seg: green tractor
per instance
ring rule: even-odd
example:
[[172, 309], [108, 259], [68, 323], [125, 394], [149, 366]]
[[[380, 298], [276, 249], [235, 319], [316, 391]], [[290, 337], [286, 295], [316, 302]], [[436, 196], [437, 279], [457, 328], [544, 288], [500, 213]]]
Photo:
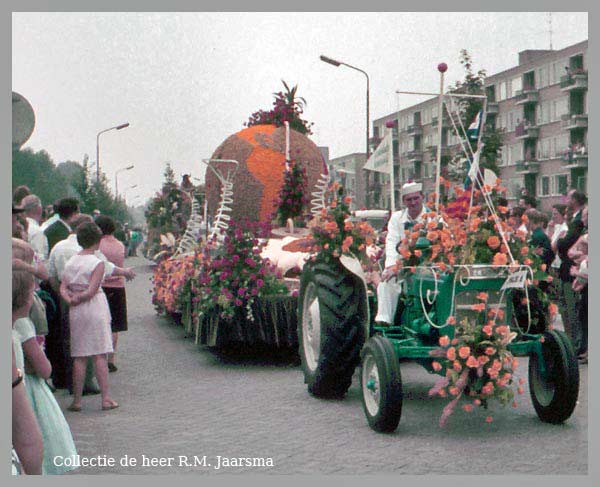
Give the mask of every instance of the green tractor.
[[[395, 432], [401, 418], [403, 394], [401, 362], [415, 361], [434, 373], [431, 351], [440, 349], [439, 340], [443, 335], [453, 339], [455, 327], [447, 324], [448, 317], [455, 316], [457, 321], [469, 316], [477, 294], [483, 291], [489, 295], [488, 307], [504, 309], [507, 323], [518, 336], [506, 347], [515, 357], [529, 357], [529, 388], [535, 410], [542, 421], [550, 423], [562, 423], [570, 417], [576, 405], [579, 387], [578, 361], [570, 340], [562, 331], [534, 329], [516, 318], [512, 295], [519, 290], [505, 286], [517, 274], [507, 266], [484, 265], [456, 266], [441, 275], [425, 264], [404, 279], [404, 290], [394, 326], [379, 327], [372, 324], [373, 308], [359, 260], [343, 255], [335, 261], [327, 263], [318, 259], [307, 263], [302, 273], [298, 309], [299, 317], [298, 332], [301, 362], [308, 391], [314, 396], [324, 398], [342, 398], [350, 386], [355, 369], [359, 364], [363, 407], [369, 426], [377, 432]], [[522, 266], [517, 270], [531, 275], [530, 267]], [[527, 314], [536, 313], [528, 305]]]

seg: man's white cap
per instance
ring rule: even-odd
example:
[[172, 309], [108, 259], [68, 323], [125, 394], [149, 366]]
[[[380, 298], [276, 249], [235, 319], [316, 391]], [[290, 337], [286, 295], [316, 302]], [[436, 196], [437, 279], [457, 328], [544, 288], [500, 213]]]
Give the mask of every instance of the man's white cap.
[[422, 190], [422, 183], [412, 182], [408, 182], [403, 185], [401, 191], [402, 197], [409, 194], [419, 192], [423, 191]]

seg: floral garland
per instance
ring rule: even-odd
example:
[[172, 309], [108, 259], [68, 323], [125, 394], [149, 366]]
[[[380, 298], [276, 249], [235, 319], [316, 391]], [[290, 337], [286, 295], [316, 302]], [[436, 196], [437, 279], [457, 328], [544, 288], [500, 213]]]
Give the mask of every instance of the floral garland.
[[[527, 290], [512, 290], [512, 303], [518, 325], [524, 333], [539, 333], [551, 327], [549, 318], [556, 316], [557, 307], [550, 302], [544, 287], [552, 281], [536, 249], [527, 246], [526, 235], [515, 229], [522, 223], [528, 223], [525, 216], [518, 222], [506, 217], [509, 208], [498, 206], [499, 222], [480, 205], [469, 206], [471, 198], [460, 188], [454, 188], [454, 197], [440, 207], [441, 222], [435, 212], [428, 213], [426, 222], [416, 224], [406, 232], [398, 249], [401, 257], [396, 265], [405, 272], [416, 272], [416, 266], [426, 262], [443, 273], [451, 271], [453, 265], [486, 264], [504, 266], [517, 270], [522, 265], [532, 268], [532, 278], [526, 281]], [[468, 397], [470, 401], [462, 406], [469, 413], [477, 406], [487, 407], [490, 400], [494, 399], [505, 405], [511, 402], [516, 407], [512, 388], [517, 361], [507, 347], [517, 334], [506, 324], [499, 323], [504, 319], [504, 311], [490, 308], [486, 316], [488, 294], [481, 292], [477, 297], [480, 303], [472, 305], [472, 310], [480, 313], [477, 320], [465, 320], [458, 324], [453, 316], [446, 323], [455, 326], [453, 338], [442, 336], [439, 340], [440, 348], [431, 352], [433, 369], [443, 374], [429, 394], [452, 398], [441, 414], [440, 426], [444, 426], [462, 397]], [[489, 194], [504, 194], [499, 179], [493, 188], [483, 188]], [[473, 202], [482, 201], [482, 191], [474, 191]], [[526, 328], [521, 322], [528, 320], [527, 305], [531, 310], [531, 321]], [[516, 392], [523, 394], [522, 378]], [[505, 236], [502, 240], [498, 225]], [[422, 239], [426, 239], [429, 245], [423, 245]], [[494, 418], [487, 416], [486, 421], [491, 422]]]
[[154, 271], [152, 279], [154, 286], [152, 298], [152, 302], [158, 312], [176, 313], [181, 311], [185, 287], [195, 272], [195, 266], [197, 262], [201, 257], [197, 254], [194, 256], [184, 256], [178, 259], [165, 259], [159, 262]]
[[[449, 318], [448, 323], [455, 325], [455, 334], [453, 339], [443, 335], [439, 340], [440, 348], [430, 352], [431, 356], [439, 359], [432, 362], [433, 369], [444, 374], [429, 392], [429, 396], [452, 397], [451, 401], [444, 408], [439, 423], [443, 427], [463, 396], [470, 401], [463, 405], [463, 411], [472, 412], [476, 406], [488, 407], [489, 401], [495, 400], [504, 406], [512, 401], [512, 406], [517, 407], [512, 389], [515, 371], [519, 362], [506, 347], [518, 335], [505, 324], [497, 324], [495, 320], [504, 318], [502, 310], [492, 308], [485, 314], [488, 295], [482, 291], [477, 297], [480, 303], [472, 306], [473, 311], [479, 311], [480, 318], [472, 321], [466, 319], [456, 325], [454, 317]], [[524, 379], [520, 379], [517, 392], [522, 395]], [[494, 419], [488, 414], [485, 421], [490, 422]]]
[[295, 161], [290, 161], [289, 168], [285, 172], [284, 181], [279, 198], [276, 202], [277, 208], [276, 217], [279, 223], [284, 226], [289, 218], [293, 219], [302, 215], [303, 210], [309, 199], [306, 195], [307, 178], [305, 168], [301, 168]]

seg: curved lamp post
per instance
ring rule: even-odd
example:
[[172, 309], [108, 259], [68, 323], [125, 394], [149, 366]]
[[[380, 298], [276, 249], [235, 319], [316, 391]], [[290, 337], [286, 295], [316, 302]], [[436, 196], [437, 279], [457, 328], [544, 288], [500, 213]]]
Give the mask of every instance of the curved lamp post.
[[344, 62], [335, 60], [324, 55], [320, 55], [320, 60], [324, 62], [332, 65], [336, 67], [343, 65], [360, 72], [365, 75], [367, 84], [366, 87], [366, 152], [365, 152], [367, 159], [369, 154], [369, 118], [369, 78], [368, 74], [363, 70], [359, 68]]
[[97, 149], [96, 166], [97, 178], [97, 182], [99, 182], [99, 139], [101, 134], [111, 130], [120, 130], [129, 126], [128, 122], [122, 124], [102, 130], [97, 135]]
[[119, 173], [125, 171], [130, 170], [134, 168], [134, 165], [129, 165], [131, 166], [125, 167], [120, 169], [115, 172], [115, 199], [118, 199], [118, 181], [117, 177]]

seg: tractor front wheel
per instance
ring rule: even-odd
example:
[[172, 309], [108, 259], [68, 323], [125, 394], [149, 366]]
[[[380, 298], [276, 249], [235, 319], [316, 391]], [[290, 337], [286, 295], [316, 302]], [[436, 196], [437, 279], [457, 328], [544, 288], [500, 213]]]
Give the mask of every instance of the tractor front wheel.
[[362, 363], [360, 375], [363, 407], [369, 426], [374, 430], [379, 432], [388, 433], [395, 431], [400, 421], [402, 408], [402, 384], [400, 366], [393, 347], [389, 339], [376, 335], [369, 340], [362, 352]]
[[539, 418], [544, 422], [556, 424], [561, 423], [570, 417], [577, 403], [579, 388], [579, 372], [577, 358], [570, 340], [564, 332], [553, 330], [544, 333], [541, 353], [542, 360], [534, 353], [529, 359], [529, 384], [532, 401]]

